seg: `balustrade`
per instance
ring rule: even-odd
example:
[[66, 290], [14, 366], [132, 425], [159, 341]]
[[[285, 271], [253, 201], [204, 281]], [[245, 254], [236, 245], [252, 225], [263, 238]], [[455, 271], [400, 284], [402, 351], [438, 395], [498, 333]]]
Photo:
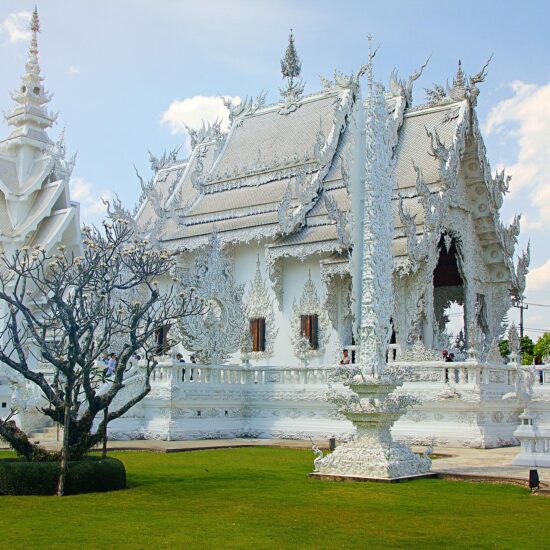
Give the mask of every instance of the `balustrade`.
[[[191, 363], [180, 363], [170, 359], [160, 361], [151, 376], [151, 384], [157, 386], [191, 384], [254, 385], [281, 384], [292, 385], [327, 384], [329, 372], [336, 367], [329, 365], [325, 366], [289, 367], [242, 365], [206, 365]], [[405, 377], [407, 381], [418, 382], [422, 381], [462, 386], [501, 385], [514, 387], [516, 380], [516, 365], [505, 365], [497, 366], [480, 363], [460, 362], [451, 363], [440, 361], [408, 362], [390, 361], [392, 365], [405, 367], [410, 371]], [[550, 385], [550, 365], [537, 366], [536, 385]], [[397, 352], [397, 345], [390, 345], [390, 356]], [[352, 366], [338, 365], [338, 369]]]
[[193, 363], [182, 363], [171, 360], [161, 360], [151, 375], [151, 386], [164, 386], [168, 385], [177, 386], [191, 384], [253, 385], [282, 384], [289, 385], [326, 384], [328, 380], [328, 372], [332, 370], [332, 366], [285, 367], [238, 365], [205, 365]]

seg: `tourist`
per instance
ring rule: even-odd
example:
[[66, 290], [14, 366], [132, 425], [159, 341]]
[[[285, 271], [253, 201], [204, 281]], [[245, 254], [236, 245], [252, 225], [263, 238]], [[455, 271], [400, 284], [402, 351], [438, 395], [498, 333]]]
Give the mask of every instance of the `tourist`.
[[102, 382], [105, 382], [106, 377], [108, 368], [109, 359], [109, 355], [105, 352], [99, 361], [99, 365], [101, 373], [101, 378]]
[[340, 365], [349, 365], [351, 362], [351, 358], [350, 360], [349, 354], [347, 349], [344, 349], [343, 352], [343, 357], [341, 361], [340, 360]]
[[449, 353], [447, 349], [444, 349], [442, 352], [442, 357], [445, 362], [447, 362], [448, 357], [448, 353]]
[[116, 367], [117, 361], [117, 357], [115, 353], [111, 353], [109, 357], [109, 360], [107, 366], [107, 377], [110, 377], [114, 372]]
[[446, 362], [454, 362], [454, 353], [450, 353], [447, 357]]
[[[185, 364], [186, 362], [181, 353], [177, 353], [176, 356], [176, 361], [180, 363], [184, 363]], [[182, 368], [182, 375], [181, 377], [182, 381], [185, 381], [186, 368]], [[191, 377], [190, 381], [194, 380], [193, 379], [193, 369], [191, 369]]]
[[[196, 364], [197, 360], [196, 361], [196, 357], [193, 353], [190, 357], [190, 361], [192, 364]], [[190, 380], [192, 383], [193, 379], [194, 373], [194, 368], [190, 369]]]

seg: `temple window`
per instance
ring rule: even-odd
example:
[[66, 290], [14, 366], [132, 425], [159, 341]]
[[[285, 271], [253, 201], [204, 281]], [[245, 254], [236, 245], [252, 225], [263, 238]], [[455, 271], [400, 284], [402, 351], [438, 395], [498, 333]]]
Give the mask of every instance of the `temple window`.
[[157, 345], [155, 355], [164, 355], [169, 351], [168, 340], [167, 335], [168, 337], [169, 326], [162, 326], [155, 331], [155, 339]]
[[301, 327], [301, 335], [305, 337], [309, 340], [311, 349], [313, 350], [317, 350], [319, 346], [318, 339], [318, 314], [312, 314], [308, 315], [300, 315]]
[[252, 339], [252, 352], [265, 352], [265, 337], [266, 333], [265, 326], [265, 318], [250, 319], [250, 331]]
[[459, 349], [463, 347], [464, 333], [464, 282], [460, 267], [460, 258], [456, 240], [448, 235], [443, 235], [440, 240], [439, 247], [439, 259], [433, 274], [434, 298], [434, 309], [436, 321], [435, 347], [445, 348], [449, 347]]

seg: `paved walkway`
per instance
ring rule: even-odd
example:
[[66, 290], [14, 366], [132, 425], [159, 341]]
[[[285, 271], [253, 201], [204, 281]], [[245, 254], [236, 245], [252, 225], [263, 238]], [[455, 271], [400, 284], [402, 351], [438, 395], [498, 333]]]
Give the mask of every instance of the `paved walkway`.
[[[433, 461], [433, 471], [444, 474], [455, 474], [473, 479], [477, 476], [485, 478], [506, 479], [518, 479], [527, 481], [529, 477], [529, 467], [517, 466], [512, 465], [512, 461], [519, 451], [519, 446], [493, 449], [481, 449], [436, 447], [434, 453], [444, 455]], [[550, 485], [550, 468], [538, 468], [539, 477], [542, 483]]]
[[[447, 477], [483, 481], [527, 483], [529, 475], [529, 467], [512, 466], [512, 460], [519, 451], [519, 447], [511, 447], [492, 449], [480, 449], [441, 447], [436, 447], [433, 453], [439, 457], [433, 461], [433, 471]], [[220, 439], [212, 440], [159, 441], [153, 440], [109, 441], [108, 450], [129, 450], [162, 452], [166, 453], [231, 448], [262, 446], [303, 449], [310, 449], [312, 444], [308, 441], [303, 441], [283, 439]], [[541, 483], [550, 487], [550, 468], [538, 468]], [[50, 450], [60, 449], [60, 443], [56, 441], [45, 440], [40, 443]], [[328, 440], [319, 440], [315, 442], [322, 448], [328, 448]], [[422, 452], [425, 448], [413, 447], [415, 451]]]

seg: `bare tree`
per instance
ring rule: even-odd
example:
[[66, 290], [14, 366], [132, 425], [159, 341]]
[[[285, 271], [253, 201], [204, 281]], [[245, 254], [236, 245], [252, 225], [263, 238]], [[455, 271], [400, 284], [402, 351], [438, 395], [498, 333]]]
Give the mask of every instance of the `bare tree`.
[[[161, 330], [167, 339], [164, 345], [173, 346], [176, 342], [168, 329], [182, 317], [204, 313], [203, 300], [195, 294], [193, 289], [180, 289], [172, 285], [163, 291], [159, 289], [159, 277], [172, 275], [175, 261], [165, 252], [154, 250], [147, 241], [136, 240], [129, 222], [118, 221], [111, 225], [104, 222], [104, 231], [84, 227], [84, 256], [76, 256], [60, 246], [55, 254], [46, 253], [42, 248], [23, 247], [12, 257], [0, 256], [0, 301], [3, 311], [0, 329], [0, 362], [40, 388], [47, 404], [40, 409], [43, 413], [64, 428], [61, 453], [49, 453], [30, 442], [24, 433], [6, 420], [0, 423], [0, 435], [28, 460], [60, 458], [62, 472], [58, 494], [62, 494], [67, 461], [79, 459], [103, 438], [109, 422], [121, 416], [150, 392], [150, 376], [157, 363], [158, 344], [157, 335]], [[143, 385], [130, 396], [118, 393], [125, 387], [125, 373], [136, 353], [141, 354]], [[104, 354], [112, 350], [113, 342], [117, 342], [119, 355], [112, 378], [103, 384], [98, 362]], [[50, 366], [50, 377], [32, 366], [36, 361]]]

